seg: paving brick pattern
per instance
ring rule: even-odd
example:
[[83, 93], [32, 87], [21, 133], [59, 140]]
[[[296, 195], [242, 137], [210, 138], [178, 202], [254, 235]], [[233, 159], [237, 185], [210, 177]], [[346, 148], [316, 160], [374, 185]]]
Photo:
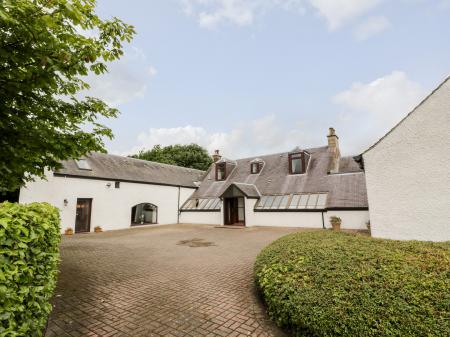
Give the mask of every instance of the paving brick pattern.
[[[61, 265], [57, 289], [53, 300], [54, 308], [49, 321], [46, 337], [87, 336], [130, 336], [135, 337], [158, 336], [189, 336], [193, 337], [214, 336], [286, 336], [268, 320], [264, 308], [256, 294], [253, 281], [253, 265], [256, 256], [261, 249], [275, 239], [296, 230], [285, 228], [255, 228], [229, 229], [203, 225], [171, 225], [165, 226], [140, 228], [94, 234], [81, 234], [63, 238], [61, 249]], [[197, 244], [204, 241], [209, 244]]]

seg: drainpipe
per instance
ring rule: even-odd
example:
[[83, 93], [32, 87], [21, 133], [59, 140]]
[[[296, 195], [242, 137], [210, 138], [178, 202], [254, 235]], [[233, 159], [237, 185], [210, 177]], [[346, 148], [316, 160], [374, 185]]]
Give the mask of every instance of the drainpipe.
[[182, 187], [178, 186], [178, 204], [177, 209], [178, 207], [177, 216], [177, 224], [179, 224], [180, 214], [180, 192], [181, 188]]
[[323, 229], [325, 229], [324, 214], [323, 210], [321, 213], [322, 215], [322, 221]]

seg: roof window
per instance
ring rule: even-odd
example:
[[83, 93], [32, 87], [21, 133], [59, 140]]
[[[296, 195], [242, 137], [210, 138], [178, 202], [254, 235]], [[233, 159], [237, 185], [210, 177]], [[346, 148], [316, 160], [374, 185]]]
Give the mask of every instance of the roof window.
[[327, 201], [327, 193], [303, 193], [299, 194], [275, 195], [270, 195], [262, 196], [257, 203], [255, 207], [256, 210], [261, 210], [274, 209], [279, 210], [288, 209], [292, 210], [311, 209], [325, 209]]
[[78, 169], [85, 170], [92, 170], [87, 159], [77, 159], [79, 160], [75, 160], [75, 161], [77, 165]]

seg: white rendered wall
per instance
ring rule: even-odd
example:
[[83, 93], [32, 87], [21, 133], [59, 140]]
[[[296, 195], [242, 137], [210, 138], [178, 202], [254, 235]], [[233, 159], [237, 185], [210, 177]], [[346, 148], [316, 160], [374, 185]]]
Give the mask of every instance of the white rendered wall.
[[180, 223], [193, 224], [202, 224], [221, 225], [222, 223], [222, 217], [221, 212], [195, 212], [185, 211], [180, 213]]
[[330, 210], [324, 213], [325, 225], [326, 228], [331, 228], [330, 219], [331, 216], [336, 216], [340, 217], [342, 221], [341, 226], [342, 230], [343, 229], [368, 230], [367, 223], [369, 219], [369, 211], [360, 210], [344, 211], [340, 211]]
[[[61, 228], [63, 232], [67, 227], [75, 228], [76, 198], [92, 198], [91, 231], [93, 231], [95, 226], [101, 226], [103, 230], [111, 230], [129, 228], [131, 221], [131, 208], [135, 205], [141, 203], [152, 203], [158, 207], [157, 224], [170, 224], [177, 223], [178, 217], [178, 187], [121, 182], [119, 190], [114, 187], [114, 181], [109, 181], [89, 179], [56, 177], [49, 173], [47, 181], [41, 180], [27, 184], [20, 192], [19, 203], [41, 202], [45, 201], [59, 208], [61, 216]], [[192, 193], [195, 189], [180, 188], [180, 206]], [[68, 200], [67, 206], [64, 205], [64, 199]], [[107, 187], [107, 182], [111, 183], [111, 187]]]
[[450, 240], [450, 81], [447, 81], [402, 122], [381, 140], [378, 144], [363, 155], [365, 166], [372, 236], [383, 238], [407, 240], [446, 241]]

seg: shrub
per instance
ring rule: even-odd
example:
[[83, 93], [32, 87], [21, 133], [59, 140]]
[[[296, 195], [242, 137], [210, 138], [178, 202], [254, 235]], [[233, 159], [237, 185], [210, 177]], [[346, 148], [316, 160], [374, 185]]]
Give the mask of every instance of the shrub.
[[59, 255], [60, 230], [59, 225], [60, 221], [58, 209], [46, 203], [35, 203], [24, 205], [14, 203], [2, 203], [0, 209], [0, 336], [41, 336], [52, 307], [49, 301], [55, 288]]
[[290, 329], [295, 336], [450, 336], [450, 243], [405, 242], [375, 239], [359, 235], [329, 231], [293, 233], [274, 242], [263, 250], [258, 256], [255, 267], [256, 283], [267, 305], [269, 315], [280, 326]]

